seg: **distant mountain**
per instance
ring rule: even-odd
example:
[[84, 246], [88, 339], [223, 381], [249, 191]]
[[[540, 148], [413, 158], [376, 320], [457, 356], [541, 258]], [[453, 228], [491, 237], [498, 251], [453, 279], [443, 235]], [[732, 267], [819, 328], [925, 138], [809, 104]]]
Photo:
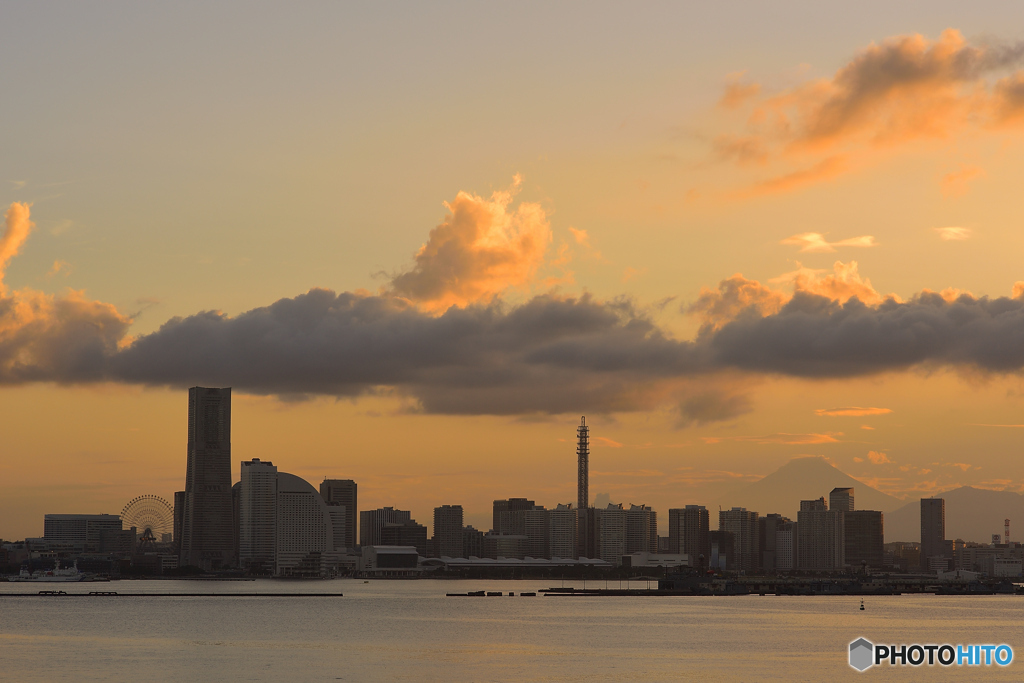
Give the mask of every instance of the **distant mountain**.
[[[1011, 492], [982, 489], [965, 486], [934, 496], [945, 499], [946, 538], [987, 543], [991, 541], [991, 535], [1004, 532], [1004, 519], [1011, 518], [1011, 541], [1024, 539], [1024, 495]], [[884, 535], [886, 541], [920, 541], [920, 499], [915, 499], [884, 517]]]
[[[828, 501], [830, 491], [837, 487], [854, 487], [854, 504], [856, 509], [890, 511], [895, 510], [904, 505], [904, 501], [877, 490], [843, 472], [819, 456], [795, 458], [774, 472], [755, 482], [739, 488], [716, 502], [724, 509], [739, 506], [758, 512], [762, 515], [770, 513], [781, 513], [795, 520], [801, 500], [817, 499], [823, 497]], [[718, 523], [713, 512], [712, 528]]]

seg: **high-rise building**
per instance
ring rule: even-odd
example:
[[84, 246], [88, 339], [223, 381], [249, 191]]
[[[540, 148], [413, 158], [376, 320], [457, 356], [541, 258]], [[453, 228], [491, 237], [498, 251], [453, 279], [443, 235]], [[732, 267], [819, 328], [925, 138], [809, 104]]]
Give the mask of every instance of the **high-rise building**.
[[179, 491], [174, 493], [173, 522], [173, 541], [176, 554], [180, 557], [180, 553], [182, 532], [183, 515], [185, 504], [185, 491]]
[[197, 566], [205, 570], [216, 569], [230, 564], [233, 544], [231, 461], [230, 435], [231, 427], [231, 388], [191, 387], [189, 391], [187, 460], [180, 564]]
[[707, 568], [727, 570], [734, 570], [736, 561], [734, 558], [734, 548], [735, 540], [733, 535], [730, 531], [717, 530], [709, 532], [709, 537], [710, 551]]
[[434, 553], [439, 557], [449, 557], [454, 558], [463, 557], [464, 546], [463, 527], [464, 513], [461, 505], [444, 505], [434, 508], [433, 519], [433, 530], [435, 545]]
[[323, 576], [328, 574], [338, 558], [334, 546], [333, 523], [328, 506], [316, 489], [302, 478], [280, 471], [277, 475], [277, 498], [275, 574], [279, 576]]
[[95, 553], [100, 551], [101, 537], [105, 532], [122, 532], [122, 519], [119, 515], [99, 514], [44, 514], [44, 538], [47, 543], [65, 545], [83, 552]]
[[258, 459], [241, 462], [239, 502], [239, 562], [241, 567], [259, 573], [273, 573], [276, 558], [277, 546], [276, 532], [277, 524], [277, 493], [278, 471], [271, 461], [262, 462]]
[[855, 510], [854, 503], [854, 488], [835, 488], [830, 492], [829, 499], [829, 508], [833, 511], [850, 512]]
[[758, 519], [758, 532], [761, 557], [760, 566], [763, 572], [771, 575], [779, 570], [778, 562], [779, 558], [779, 533], [787, 524], [791, 524], [791, 520], [777, 513], [772, 513]]
[[669, 509], [669, 522], [668, 552], [685, 554], [689, 556], [690, 566], [697, 567], [703, 555], [704, 569], [708, 568], [710, 558], [709, 513], [705, 506], [687, 505], [683, 508]]
[[537, 558], [549, 558], [549, 533], [548, 510], [538, 505], [532, 509], [521, 512], [523, 520], [523, 533], [528, 538], [525, 551], [526, 556]]
[[775, 565], [776, 572], [790, 572], [798, 568], [800, 564], [798, 553], [799, 541], [799, 526], [797, 522], [787, 522], [776, 528]]
[[845, 563], [856, 569], [863, 567], [871, 567], [878, 568], [883, 566], [884, 550], [883, 515], [882, 511], [860, 510], [844, 512], [845, 558]]
[[590, 511], [589, 492], [589, 428], [586, 424], [585, 416], [581, 416], [581, 424], [577, 428], [578, 495], [577, 500], [577, 557], [590, 557], [596, 555], [595, 541], [596, 537], [592, 530], [593, 515]]
[[480, 530], [475, 529], [471, 524], [463, 528], [463, 549], [461, 557], [466, 558], [476, 557], [479, 558], [485, 557], [484, 540], [484, 532]]
[[931, 571], [931, 558], [943, 558], [948, 556], [945, 536], [944, 498], [922, 498], [920, 501], [921, 509], [921, 551], [920, 561], [922, 571]]
[[425, 557], [429, 556], [428, 552], [427, 527], [411, 520], [399, 523], [385, 523], [380, 533], [380, 545], [395, 546], [414, 546], [418, 554]]
[[758, 513], [734, 506], [731, 510], [719, 510], [719, 530], [729, 532], [733, 538], [733, 558], [730, 558], [729, 570], [738, 571], [753, 572], [759, 568]]
[[382, 545], [381, 532], [386, 523], [401, 524], [412, 520], [410, 511], [397, 510], [391, 507], [385, 507], [373, 510], [360, 511], [360, 532], [359, 537], [361, 546]]
[[328, 505], [339, 505], [345, 507], [345, 517], [344, 534], [346, 547], [355, 547], [357, 543], [357, 536], [359, 516], [358, 511], [358, 488], [355, 481], [348, 479], [325, 479], [320, 485], [320, 494]]
[[798, 548], [797, 553], [801, 569], [813, 571], [834, 571], [842, 569], [845, 563], [845, 540], [842, 511], [830, 511], [823, 497], [817, 500], [807, 500], [801, 501], [798, 517]]
[[657, 521], [656, 512], [650, 507], [646, 505], [631, 505], [627, 511], [627, 543], [626, 554], [631, 554], [639, 552], [658, 553]]
[[610, 563], [614, 566], [620, 566], [623, 555], [627, 554], [627, 512], [622, 505], [609, 503], [606, 508], [593, 508], [593, 534], [596, 547], [595, 557]]
[[576, 536], [577, 528], [576, 511], [571, 503], [567, 504], [559, 504], [553, 509], [547, 511], [548, 527], [548, 557], [565, 559], [574, 558], [577, 549]]
[[492, 529], [496, 533], [524, 535], [524, 528], [525, 518], [519, 513], [533, 509], [537, 506], [534, 501], [523, 498], [508, 498], [510, 499], [493, 500]]

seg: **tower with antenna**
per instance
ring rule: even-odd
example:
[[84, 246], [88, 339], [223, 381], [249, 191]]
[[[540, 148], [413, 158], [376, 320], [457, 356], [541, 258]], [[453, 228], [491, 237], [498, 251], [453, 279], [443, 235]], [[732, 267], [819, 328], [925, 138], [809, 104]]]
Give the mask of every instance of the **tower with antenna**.
[[582, 416], [580, 424], [577, 429], [578, 492], [577, 503], [577, 557], [589, 557], [593, 554], [590, 541], [591, 534], [590, 529], [589, 482], [589, 428], [586, 424], [585, 416]]

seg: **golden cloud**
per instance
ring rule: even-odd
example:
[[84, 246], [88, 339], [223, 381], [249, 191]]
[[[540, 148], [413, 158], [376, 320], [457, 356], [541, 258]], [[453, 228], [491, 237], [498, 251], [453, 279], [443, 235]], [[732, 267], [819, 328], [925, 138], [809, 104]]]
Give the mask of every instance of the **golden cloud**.
[[815, 409], [815, 414], [819, 416], [868, 416], [888, 414], [892, 413], [892, 410], [887, 408], [867, 407], [845, 407], [841, 408]]
[[826, 253], [835, 252], [837, 247], [872, 247], [877, 246], [873, 236], [868, 235], [851, 238], [829, 243], [821, 233], [809, 232], [794, 235], [781, 241], [782, 245], [800, 246], [800, 252], [817, 252]]

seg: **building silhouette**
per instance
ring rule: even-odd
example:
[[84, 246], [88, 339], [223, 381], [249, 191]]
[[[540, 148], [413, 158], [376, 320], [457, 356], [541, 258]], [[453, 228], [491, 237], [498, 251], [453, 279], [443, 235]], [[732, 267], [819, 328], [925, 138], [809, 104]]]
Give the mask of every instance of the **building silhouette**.
[[359, 537], [361, 546], [382, 545], [381, 534], [385, 524], [401, 524], [412, 520], [410, 511], [398, 510], [390, 506], [373, 510], [360, 511], [360, 530]]
[[578, 475], [577, 518], [577, 548], [575, 553], [577, 557], [591, 557], [597, 555], [595, 545], [595, 535], [592, 531], [594, 520], [594, 516], [589, 501], [589, 428], [586, 424], [585, 416], [582, 416], [580, 424], [577, 428], [577, 471]]
[[492, 524], [492, 530], [497, 533], [521, 535], [525, 533], [525, 518], [521, 513], [536, 508], [535, 501], [524, 498], [497, 499], [493, 501]]
[[657, 518], [656, 512], [650, 507], [646, 505], [631, 505], [626, 512], [627, 520], [627, 531], [626, 554], [644, 552], [658, 554]]
[[719, 531], [727, 532], [732, 535], [733, 543], [733, 555], [730, 559], [729, 569], [736, 571], [743, 571], [750, 572], [758, 569], [760, 557], [758, 531], [758, 513], [739, 507], [734, 507], [729, 510], [719, 510]]
[[415, 547], [418, 554], [424, 557], [429, 557], [428, 548], [427, 527], [411, 520], [397, 523], [385, 523], [380, 532], [381, 546], [410, 546]]
[[829, 507], [832, 511], [847, 512], [855, 511], [854, 500], [854, 488], [835, 488], [830, 492], [829, 499]]
[[945, 511], [943, 498], [922, 498], [920, 502], [921, 508], [921, 555], [920, 559], [922, 571], [930, 572], [933, 558], [937, 560], [948, 557], [945, 538]]
[[862, 567], [871, 567], [878, 568], [883, 566], [884, 554], [884, 520], [882, 511], [865, 510], [844, 512], [845, 563], [856, 569]]
[[704, 567], [707, 568], [710, 556], [709, 517], [709, 512], [704, 506], [696, 505], [687, 505], [683, 508], [675, 508], [668, 511], [669, 519], [668, 552], [672, 554], [686, 554], [690, 559], [691, 566], [696, 566], [702, 555], [704, 558]]
[[316, 488], [298, 476], [282, 472], [277, 472], [277, 502], [275, 576], [325, 576], [330, 574], [338, 564], [340, 552], [334, 549], [333, 521], [330, 514], [330, 509]]
[[476, 557], [479, 558], [485, 557], [484, 542], [484, 532], [476, 529], [471, 525], [467, 525], [462, 529], [463, 547], [461, 557], [466, 558]]
[[433, 519], [434, 555], [438, 557], [449, 557], [454, 558], [463, 557], [464, 546], [463, 529], [464, 513], [461, 505], [444, 505], [434, 508]]
[[320, 485], [320, 493], [326, 503], [330, 506], [344, 506], [344, 530], [345, 547], [353, 548], [358, 544], [357, 536], [359, 516], [358, 507], [358, 488], [355, 481], [348, 479], [325, 479]]
[[546, 556], [550, 558], [556, 557], [565, 559], [574, 558], [577, 547], [576, 533], [577, 529], [576, 509], [570, 504], [559, 504], [554, 508], [547, 511], [548, 533], [548, 551]]
[[205, 570], [217, 569], [231, 565], [233, 550], [233, 527], [230, 436], [231, 426], [231, 388], [191, 387], [189, 391], [187, 457], [180, 564], [197, 566]]
[[258, 459], [241, 462], [239, 505], [239, 562], [241, 567], [258, 573], [273, 572], [276, 560], [277, 544], [276, 534], [277, 520], [277, 483], [278, 471], [271, 461], [262, 462]]
[[43, 537], [47, 544], [61, 545], [77, 549], [81, 552], [93, 553], [100, 552], [104, 533], [122, 532], [122, 520], [119, 515], [101, 514], [44, 514], [44, 532]]
[[592, 513], [594, 542], [596, 547], [595, 557], [610, 563], [614, 566], [621, 564], [622, 556], [626, 554], [627, 544], [627, 512], [622, 505], [609, 503], [606, 508], [594, 508]]
[[[780, 548], [779, 548], [780, 532], [786, 529], [787, 525], [793, 523], [787, 518], [775, 512], [758, 518], [758, 536], [760, 552], [760, 568], [764, 574], [773, 574], [780, 570], [779, 563]], [[786, 551], [792, 553], [791, 548]]]
[[832, 571], [842, 569], [845, 563], [845, 541], [842, 511], [830, 511], [823, 497], [816, 500], [801, 500], [798, 516], [798, 548], [799, 568], [811, 571]]

